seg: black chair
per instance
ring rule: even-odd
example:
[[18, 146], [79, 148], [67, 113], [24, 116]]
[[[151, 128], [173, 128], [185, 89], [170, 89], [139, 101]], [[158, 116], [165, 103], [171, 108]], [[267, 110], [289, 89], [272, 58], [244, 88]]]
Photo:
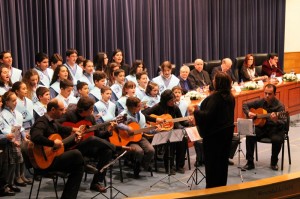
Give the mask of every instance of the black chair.
[[52, 171], [42, 170], [34, 168], [33, 167], [30, 161], [30, 159], [28, 153], [28, 143], [24, 141], [21, 147], [21, 150], [24, 161], [25, 166], [28, 171], [32, 176], [33, 174], [33, 181], [31, 185], [29, 196], [29, 199], [31, 198], [31, 196], [34, 184], [35, 181], [39, 181], [36, 198], [38, 198], [41, 184], [43, 178], [48, 178], [52, 179], [55, 193], [57, 199], [59, 198], [57, 192], [57, 182], [59, 177], [60, 177], [64, 180], [63, 181], [65, 185], [65, 178], [67, 178], [68, 174], [63, 172], [56, 171]]
[[[284, 153], [285, 145], [285, 141], [287, 141], [288, 154], [289, 162], [290, 166], [291, 164], [291, 158], [290, 145], [288, 131], [289, 133], [290, 117], [288, 113], [287, 114], [287, 120], [286, 125], [284, 131], [285, 135], [284, 136], [284, 141], [283, 139], [281, 154], [282, 152], [281, 165], [281, 170], [283, 170], [284, 162]], [[263, 138], [257, 141], [258, 142], [271, 144], [271, 139], [269, 138]], [[256, 161], [258, 161], [258, 151], [257, 142], [255, 147], [256, 153]]]
[[221, 60], [212, 60], [204, 62], [204, 70], [207, 71], [211, 76], [212, 71], [214, 67], [217, 67], [221, 65]]
[[268, 54], [266, 53], [256, 53], [258, 54], [253, 54], [255, 62], [256, 67], [257, 66], [261, 66], [262, 65], [264, 61], [268, 59]]
[[189, 67], [191, 72], [195, 67], [194, 68], [194, 63], [192, 62], [190, 63], [183, 63], [183, 65], [185, 65]]
[[236, 57], [234, 61], [234, 65], [233, 63], [234, 67], [233, 66], [234, 70], [238, 70], [237, 71], [235, 75], [238, 81], [241, 82], [241, 79], [237, 77], [241, 77], [241, 72], [240, 72], [244, 62], [245, 58], [246, 57]]

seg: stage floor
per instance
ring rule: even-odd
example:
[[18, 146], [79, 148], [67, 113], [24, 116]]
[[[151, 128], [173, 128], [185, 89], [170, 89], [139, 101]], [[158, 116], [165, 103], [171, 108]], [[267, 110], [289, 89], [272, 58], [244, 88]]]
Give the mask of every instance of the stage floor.
[[[149, 186], [166, 176], [161, 162], [159, 162], [159, 172], [153, 172], [153, 177], [150, 176], [150, 172], [140, 172], [141, 177], [137, 179], [132, 178], [132, 170], [124, 167], [124, 182], [120, 183], [118, 168], [117, 164], [113, 172], [113, 186], [120, 190], [129, 197], [135, 197], [167, 193], [188, 191], [189, 187], [179, 182], [176, 182], [171, 176], [169, 185], [167, 178], [164, 183], [163, 181], [158, 183], [152, 187]], [[300, 171], [300, 151], [300, 115], [296, 115], [291, 118], [291, 125], [289, 134], [290, 136], [290, 142], [292, 161], [291, 165], [288, 164], [288, 159], [287, 146], [285, 150], [284, 170], [274, 171], [269, 168], [270, 164], [271, 148], [271, 144], [258, 144], [259, 154], [259, 158], [257, 162], [255, 162], [256, 167], [254, 170], [242, 172], [244, 182], [253, 181], [259, 179]], [[237, 184], [242, 183], [238, 167], [238, 154], [236, 154], [233, 160], [235, 164], [233, 166], [229, 166], [228, 179], [228, 184]], [[43, 179], [39, 195], [39, 198], [44, 198], [51, 199], [55, 197], [52, 180], [50, 179]], [[194, 147], [190, 147], [191, 170], [188, 169], [187, 160], [185, 166], [186, 172], [183, 174], [176, 173], [174, 177], [186, 183], [188, 179], [191, 175], [194, 169], [195, 155]], [[89, 186], [93, 175], [88, 175], [87, 181], [82, 181], [78, 197], [83, 199], [87, 198], [91, 198], [97, 194], [97, 192], [90, 191]], [[30, 185], [26, 187], [21, 187], [21, 193], [17, 193], [13, 198], [28, 198], [30, 189]], [[193, 185], [192, 189], [205, 189], [205, 179], [198, 185]], [[62, 179], [59, 179], [58, 184], [58, 193], [60, 197], [63, 187], [63, 183]], [[36, 198], [36, 191], [38, 186], [38, 182], [35, 182], [32, 198]], [[241, 147], [244, 154], [246, 152], [245, 147], [245, 139], [242, 139]], [[246, 161], [245, 156], [241, 153], [241, 165], [245, 165]], [[278, 166], [281, 167], [281, 154], [280, 152]], [[116, 198], [124, 198], [123, 194], [118, 194]], [[106, 198], [100, 194], [95, 198]], [[204, 168], [203, 166], [199, 169], [204, 173]], [[109, 197], [109, 190], [105, 195]], [[108, 173], [107, 176], [107, 181], [109, 182]], [[113, 194], [117, 193], [114, 189]], [[201, 177], [200, 173], [197, 177]]]

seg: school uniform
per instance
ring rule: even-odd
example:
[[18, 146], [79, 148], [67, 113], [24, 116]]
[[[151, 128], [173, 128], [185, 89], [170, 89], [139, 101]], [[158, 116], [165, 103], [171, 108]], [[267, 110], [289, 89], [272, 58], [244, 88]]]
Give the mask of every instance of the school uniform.
[[155, 96], [157, 97], [153, 97], [146, 95], [142, 98], [142, 100], [140, 101], [145, 102], [146, 100], [147, 104], [146, 102], [147, 107], [151, 107], [160, 102], [160, 95]]
[[12, 84], [18, 81], [21, 81], [22, 79], [22, 70], [19, 69], [14, 67], [11, 67], [11, 70], [8, 72], [10, 73], [10, 77]]
[[94, 99], [95, 101], [96, 102], [97, 102], [102, 99], [101, 92], [101, 90], [99, 88], [95, 86], [92, 90], [91, 89], [89, 94], [88, 94], [90, 98]]
[[138, 83], [135, 75], [127, 75], [125, 78], [126, 82], [131, 81], [135, 83], [137, 87], [138, 85]]
[[17, 104], [15, 110], [16, 110], [21, 113], [21, 114], [23, 118], [23, 122], [22, 126], [27, 130], [28, 129], [32, 126], [34, 122], [33, 111], [33, 103], [29, 98], [25, 97], [23, 102], [20, 98], [17, 98]]
[[136, 97], [138, 97], [141, 101], [145, 95], [146, 97], [145, 89], [144, 89], [137, 85], [135, 91]]
[[116, 102], [117, 110], [117, 114], [120, 114], [125, 108], [126, 110], [126, 103], [128, 96], [123, 96]]
[[116, 83], [111, 86], [112, 92], [112, 94], [111, 101], [116, 102], [122, 95], [122, 93], [123, 85]]
[[159, 85], [159, 91], [161, 94], [164, 90], [169, 89], [171, 90], [174, 86], [176, 86], [180, 85], [180, 81], [176, 76], [172, 74], [170, 78], [167, 79], [165, 78], [161, 75], [157, 76], [151, 80]]
[[38, 84], [46, 87], [49, 88], [51, 80], [52, 80], [53, 74], [53, 70], [49, 68], [48, 68], [44, 71], [42, 71], [39, 67], [35, 67], [34, 70], [36, 70], [39, 75], [40, 80]]
[[104, 100], [100, 100], [94, 104], [94, 112], [95, 114], [99, 114], [99, 112], [101, 116], [97, 122], [103, 123], [104, 122], [109, 121], [114, 119], [116, 115], [116, 104], [110, 101], [106, 102], [102, 101]]
[[69, 63], [65, 63], [64, 66], [66, 66], [68, 69], [71, 75], [73, 80], [73, 84], [76, 85], [77, 85], [78, 80], [82, 77], [83, 73], [83, 70], [79, 65], [75, 64], [74, 70], [67, 64]]
[[181, 99], [180, 101], [175, 103], [179, 108], [181, 112], [182, 116], [187, 116], [187, 112], [188, 104], [186, 101]]
[[50, 86], [49, 90], [50, 92], [50, 98], [52, 99], [56, 97], [60, 92], [60, 82], [59, 80], [55, 82]]
[[90, 91], [95, 87], [93, 80], [93, 74], [91, 74], [83, 73], [83, 74], [79, 80], [78, 81], [87, 83]]
[[64, 103], [64, 107], [67, 108], [69, 108], [67, 107], [71, 104], [77, 104], [78, 100], [77, 102], [77, 98], [72, 95], [71, 95], [67, 98], [64, 97], [60, 94], [58, 94], [55, 98], [60, 100]]
[[40, 117], [44, 115], [47, 111], [46, 105], [45, 107], [40, 101], [36, 101], [38, 102], [34, 103], [33, 108], [34, 114], [34, 118], [35, 120]]

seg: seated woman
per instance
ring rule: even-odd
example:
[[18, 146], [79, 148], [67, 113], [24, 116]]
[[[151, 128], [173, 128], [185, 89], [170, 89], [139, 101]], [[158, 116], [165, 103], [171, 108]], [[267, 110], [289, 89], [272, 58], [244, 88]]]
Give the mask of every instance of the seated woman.
[[255, 63], [254, 56], [251, 54], [247, 54], [244, 61], [243, 65], [240, 72], [241, 81], [253, 81], [264, 80], [268, 78], [268, 76], [258, 76], [258, 75], [255, 68]]

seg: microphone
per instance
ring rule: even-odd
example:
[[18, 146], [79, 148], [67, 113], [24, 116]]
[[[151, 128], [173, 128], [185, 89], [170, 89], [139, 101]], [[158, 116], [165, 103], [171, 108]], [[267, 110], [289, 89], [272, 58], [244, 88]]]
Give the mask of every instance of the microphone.
[[280, 67], [277, 67], [277, 68], [283, 75], [286, 74], [284, 71], [282, 71]]

